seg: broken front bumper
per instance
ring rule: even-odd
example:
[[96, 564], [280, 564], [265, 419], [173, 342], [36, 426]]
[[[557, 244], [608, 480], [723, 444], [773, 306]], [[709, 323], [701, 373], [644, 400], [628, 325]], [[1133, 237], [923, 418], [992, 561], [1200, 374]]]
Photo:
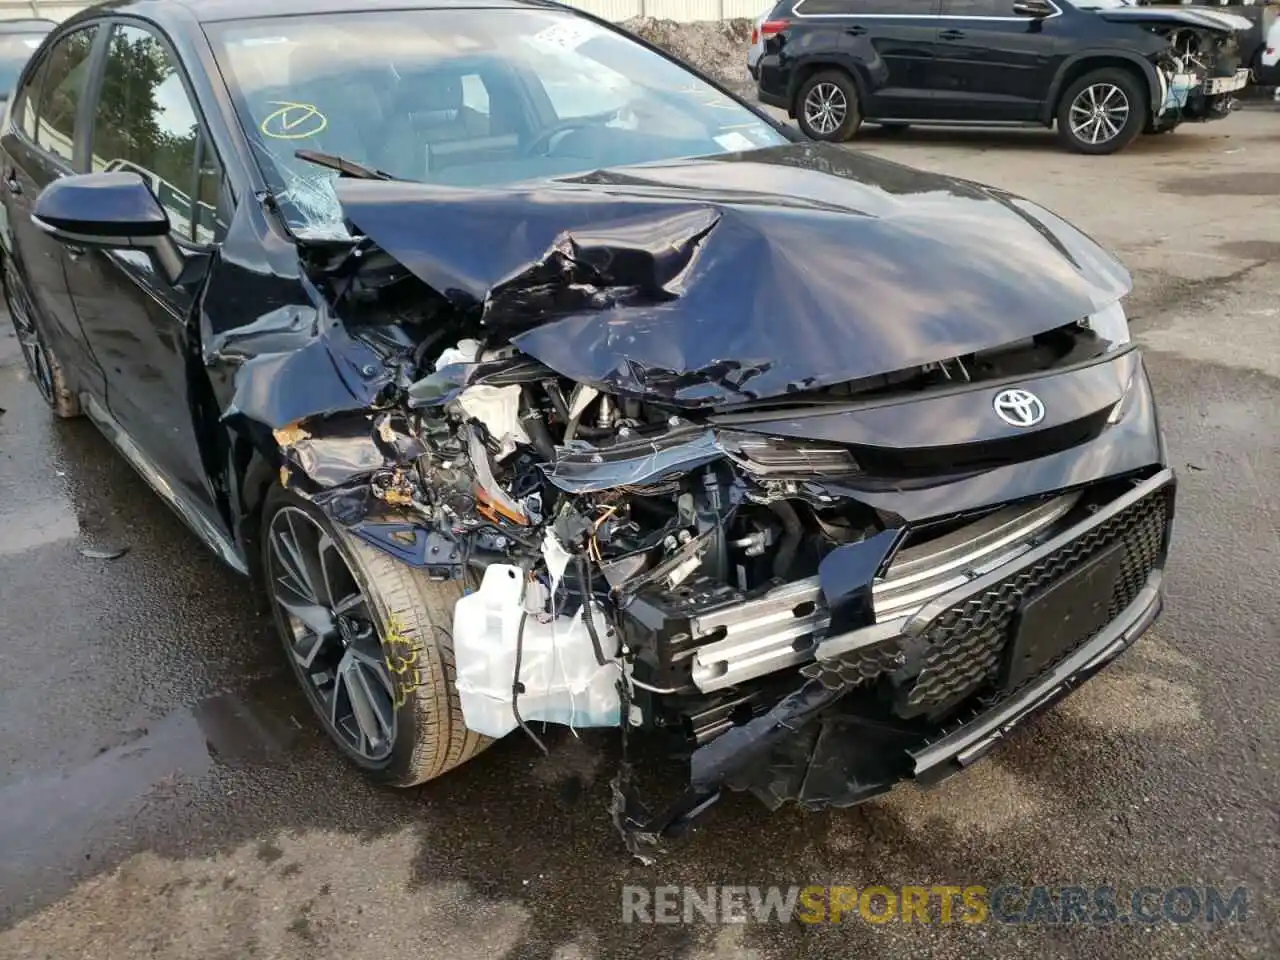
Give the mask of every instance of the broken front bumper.
[[1172, 527], [1175, 479], [1167, 468], [1015, 559], [926, 604], [913, 614], [830, 637], [819, 644], [816, 661], [800, 669], [807, 682], [765, 714], [732, 729], [694, 751], [691, 766], [693, 795], [704, 799], [724, 787], [751, 791], [772, 808], [790, 800], [810, 808], [853, 805], [888, 790], [899, 780], [914, 778], [930, 784], [967, 766], [994, 746], [1025, 718], [1061, 699], [1126, 649], [1153, 623], [1162, 608], [1161, 578]]
[[1206, 96], [1217, 96], [1235, 92], [1244, 88], [1249, 83], [1250, 73], [1249, 68], [1238, 68], [1234, 75], [1226, 77], [1215, 77], [1207, 78], [1203, 84], [1203, 90]]
[[1056, 703], [1100, 670], [1135, 642], [1157, 619], [1163, 607], [1162, 570], [1154, 570], [1131, 604], [1098, 634], [1023, 692], [981, 714], [960, 728], [936, 741], [910, 752], [913, 776], [922, 782], [935, 783], [971, 764], [985, 754], [1027, 717]]
[[[690, 636], [697, 646], [692, 658], [692, 680], [701, 692], [712, 693], [784, 668], [812, 662], [817, 651], [815, 637], [829, 632], [833, 623], [824, 598], [820, 575], [780, 586], [755, 599], [701, 613], [690, 618]], [[1062, 495], [1032, 507], [1015, 506], [996, 511], [941, 538], [897, 551], [884, 576], [875, 580], [871, 593], [873, 614], [878, 626], [869, 633], [895, 632], [926, 603], [967, 585], [983, 571], [998, 568], [1022, 555], [1075, 505], [1076, 495]], [[878, 567], [876, 545], [871, 544], [872, 562]]]
[[1220, 118], [1227, 115], [1234, 105], [1234, 94], [1246, 87], [1250, 80], [1250, 69], [1241, 68], [1228, 76], [1201, 78], [1190, 73], [1166, 74], [1157, 70], [1161, 85], [1161, 100], [1156, 115], [1162, 118], [1172, 116], [1184, 119], [1200, 120]]

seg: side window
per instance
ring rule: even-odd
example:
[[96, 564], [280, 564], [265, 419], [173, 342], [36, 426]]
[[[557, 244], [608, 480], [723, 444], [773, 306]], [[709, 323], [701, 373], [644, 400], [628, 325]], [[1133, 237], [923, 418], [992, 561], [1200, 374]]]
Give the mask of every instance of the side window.
[[38, 101], [42, 79], [47, 71], [48, 58], [44, 57], [31, 71], [25, 83], [20, 87], [15, 95], [12, 116], [24, 135], [34, 142], [36, 134]]
[[96, 25], [69, 34], [60, 40], [51, 48], [42, 84], [35, 138], [37, 145], [69, 162], [73, 159], [75, 122], [79, 105], [83, 95], [88, 73], [88, 60], [98, 28]]
[[139, 27], [119, 25], [112, 28], [91, 141], [91, 170], [96, 171], [128, 170], [142, 175], [167, 211], [175, 236], [207, 243], [213, 218], [206, 207], [211, 196], [215, 207], [221, 176], [213, 149], [202, 149], [203, 140], [194, 106], [183, 84], [179, 67], [156, 35]]
[[940, 14], [940, 0], [804, 0], [799, 6], [799, 16], [837, 15], [926, 16]]
[[1013, 17], [1012, 0], [947, 0], [945, 13], [952, 16], [983, 18], [988, 17]]

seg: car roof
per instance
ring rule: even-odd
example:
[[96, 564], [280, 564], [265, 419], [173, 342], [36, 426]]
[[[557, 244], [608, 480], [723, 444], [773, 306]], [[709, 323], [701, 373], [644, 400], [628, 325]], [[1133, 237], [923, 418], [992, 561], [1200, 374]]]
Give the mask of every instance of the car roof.
[[574, 12], [571, 8], [554, 0], [108, 0], [87, 7], [75, 18], [96, 13], [134, 13], [159, 21], [171, 19], [194, 20], [200, 23], [280, 16], [378, 11], [450, 9], [555, 9]]

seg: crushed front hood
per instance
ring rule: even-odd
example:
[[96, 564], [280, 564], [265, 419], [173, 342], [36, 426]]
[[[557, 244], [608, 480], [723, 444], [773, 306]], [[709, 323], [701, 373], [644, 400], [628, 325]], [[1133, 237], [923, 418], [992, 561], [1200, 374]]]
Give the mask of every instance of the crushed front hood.
[[337, 193], [350, 223], [421, 280], [535, 358], [569, 378], [608, 390], [694, 407], [756, 400], [902, 370], [1004, 344], [1083, 318], [1129, 292], [1130, 276], [1110, 254], [1051, 212], [1004, 192], [821, 144], [795, 144], [760, 151], [618, 169], [498, 188], [459, 189], [404, 182], [339, 180]]
[[1099, 17], [1114, 22], [1133, 22], [1178, 24], [1229, 33], [1250, 30], [1253, 24], [1245, 18], [1205, 7], [1179, 7], [1144, 6], [1108, 9], [1096, 11]]

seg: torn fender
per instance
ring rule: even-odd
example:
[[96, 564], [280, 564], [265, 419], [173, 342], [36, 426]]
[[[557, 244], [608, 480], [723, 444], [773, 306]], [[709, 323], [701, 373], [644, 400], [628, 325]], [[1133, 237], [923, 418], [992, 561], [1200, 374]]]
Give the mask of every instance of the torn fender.
[[350, 413], [329, 417], [315, 417], [275, 430], [273, 434], [285, 463], [291, 474], [289, 486], [303, 479], [311, 492], [345, 486], [364, 479], [380, 471], [390, 471], [407, 466], [426, 449], [412, 430], [404, 416], [396, 411]]
[[393, 373], [386, 365], [384, 357], [367, 344], [352, 337], [341, 323], [334, 320], [303, 345], [290, 351], [259, 354], [244, 361], [235, 372], [233, 397], [223, 419], [241, 417], [276, 430], [307, 418], [374, 407], [380, 394], [393, 380]]
[[1003, 344], [1083, 318], [1122, 297], [1132, 285], [1126, 269], [1089, 238], [1047, 210], [1004, 192], [818, 144], [796, 144], [745, 153], [624, 168], [506, 187], [459, 189], [404, 182], [338, 180], [336, 188], [346, 215], [358, 229], [423, 281], [560, 375], [616, 393], [696, 407], [762, 399], [897, 371]]

